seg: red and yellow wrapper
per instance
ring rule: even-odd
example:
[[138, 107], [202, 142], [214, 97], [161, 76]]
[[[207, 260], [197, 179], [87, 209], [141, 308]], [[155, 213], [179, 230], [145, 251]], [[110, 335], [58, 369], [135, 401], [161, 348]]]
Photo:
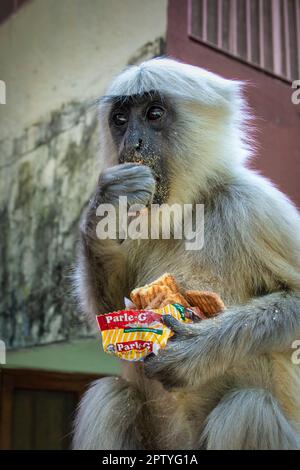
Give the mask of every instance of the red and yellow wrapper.
[[162, 315], [171, 315], [179, 321], [184, 322], [191, 322], [192, 309], [187, 309], [178, 304], [171, 304], [159, 309], [137, 310], [123, 310], [97, 316], [97, 321], [101, 332], [102, 338], [103, 348], [106, 353], [114, 355], [124, 360], [131, 361], [138, 361], [142, 360], [151, 353], [157, 354], [159, 350], [165, 348], [169, 339], [173, 334], [169, 327], [163, 324], [162, 319]]

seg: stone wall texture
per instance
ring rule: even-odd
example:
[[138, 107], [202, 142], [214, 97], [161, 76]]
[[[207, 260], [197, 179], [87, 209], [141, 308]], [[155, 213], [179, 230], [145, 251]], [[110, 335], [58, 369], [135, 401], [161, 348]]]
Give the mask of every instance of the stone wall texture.
[[16, 347], [41, 344], [89, 335], [88, 327], [76, 307], [72, 293], [71, 275], [75, 257], [75, 250], [79, 217], [95, 186], [96, 174], [100, 169], [97, 163], [99, 142], [97, 111], [94, 106], [72, 103], [53, 113], [46, 119], [27, 129], [21, 137], [11, 141], [7, 140], [0, 142], [0, 259], [0, 282], [1, 290], [0, 313], [0, 332], [9, 347]]
[[[4, 340], [8, 348], [17, 348], [87, 337], [93, 334], [88, 325], [84, 316], [78, 309], [72, 289], [72, 273], [76, 257], [76, 246], [78, 238], [78, 222], [83, 209], [93, 193], [101, 168], [101, 162], [99, 154], [99, 121], [96, 103], [88, 101], [66, 103], [55, 111], [46, 115], [39, 121], [25, 129], [19, 137], [0, 139], [0, 339]], [[138, 63], [148, 58], [162, 54], [164, 50], [164, 40], [159, 38], [137, 49], [135, 54], [128, 58], [128, 64]]]

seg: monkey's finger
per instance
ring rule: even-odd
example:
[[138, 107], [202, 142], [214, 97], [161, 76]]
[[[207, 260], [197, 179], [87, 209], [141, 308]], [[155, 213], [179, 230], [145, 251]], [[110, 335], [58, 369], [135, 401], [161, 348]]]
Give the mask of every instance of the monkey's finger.
[[139, 165], [132, 163], [126, 163], [114, 166], [103, 170], [99, 177], [99, 181], [102, 185], [105, 184], [115, 182], [122, 180], [132, 179], [137, 178], [141, 179], [145, 178], [149, 178], [153, 181], [155, 181], [153, 175], [152, 170], [148, 166], [144, 165]]
[[176, 319], [171, 315], [163, 315], [162, 322], [167, 326], [177, 335], [181, 336], [182, 337], [190, 337], [194, 335], [195, 333], [190, 326], [181, 322]]

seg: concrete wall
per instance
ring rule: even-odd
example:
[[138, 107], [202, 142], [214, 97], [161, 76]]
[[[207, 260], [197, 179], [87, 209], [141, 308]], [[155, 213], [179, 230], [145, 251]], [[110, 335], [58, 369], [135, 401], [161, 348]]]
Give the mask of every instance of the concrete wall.
[[157, 41], [165, 35], [166, 25], [166, 10], [167, 0], [35, 0], [27, 4], [0, 27], [0, 78], [7, 83], [7, 104], [5, 108], [0, 107], [0, 138], [18, 136], [25, 128], [50, 112], [59, 108], [61, 104], [76, 101], [82, 102], [93, 97], [99, 96], [113, 75], [117, 73], [129, 62], [136, 59], [140, 55], [152, 55], [153, 47], [157, 51]]
[[72, 297], [70, 275], [74, 261], [78, 219], [94, 188], [101, 165], [98, 161], [98, 124], [96, 107], [90, 105], [92, 100], [102, 94], [110, 79], [126, 65], [161, 53], [166, 27], [166, 0], [35, 0], [28, 3], [0, 27], [0, 78], [7, 83], [7, 105], [0, 105], [0, 297], [0, 337], [12, 348], [41, 344], [86, 337], [91, 334], [83, 318], [78, 313]]

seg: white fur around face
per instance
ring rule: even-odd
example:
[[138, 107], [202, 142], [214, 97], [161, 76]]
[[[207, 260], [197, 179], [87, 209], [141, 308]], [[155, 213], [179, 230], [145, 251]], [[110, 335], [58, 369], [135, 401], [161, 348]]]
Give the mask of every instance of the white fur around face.
[[[182, 203], [193, 202], [195, 195], [201, 189], [205, 192], [209, 179], [214, 179], [219, 175], [234, 173], [237, 167], [244, 165], [251, 153], [251, 146], [245, 129], [250, 116], [242, 96], [242, 82], [225, 79], [204, 69], [164, 58], [157, 58], [145, 62], [138, 66], [132, 66], [128, 68], [115, 79], [107, 91], [104, 98], [140, 94], [154, 90], [158, 91], [161, 95], [169, 98], [176, 109], [177, 127], [179, 131], [174, 131], [171, 137], [171, 146], [168, 157], [170, 169], [174, 183], [170, 193], [170, 202], [177, 202]], [[101, 159], [107, 167], [118, 163], [117, 150], [114, 145], [108, 126], [108, 117], [111, 107], [109, 99], [103, 99], [100, 104], [101, 134]], [[188, 187], [184, 187], [186, 180], [190, 181]], [[177, 192], [179, 187], [184, 188], [181, 193]]]

